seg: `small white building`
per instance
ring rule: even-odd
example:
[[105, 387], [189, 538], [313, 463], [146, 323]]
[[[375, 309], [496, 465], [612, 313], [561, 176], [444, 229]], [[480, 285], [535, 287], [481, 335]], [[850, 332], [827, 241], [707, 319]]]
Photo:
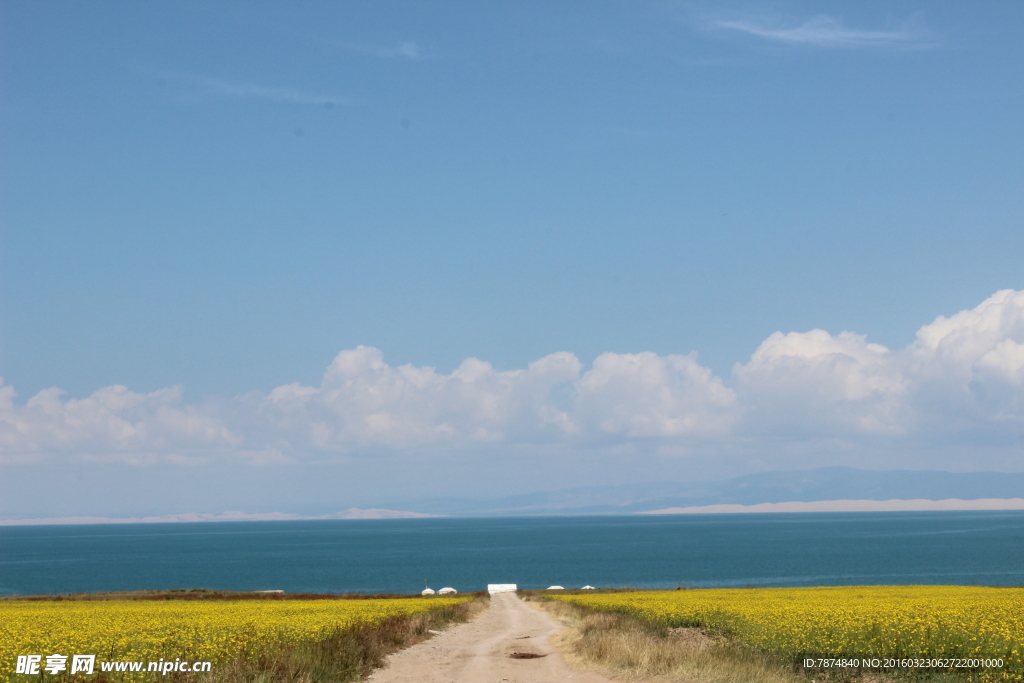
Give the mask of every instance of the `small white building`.
[[451, 587], [444, 587], [438, 591], [438, 595], [456, 594], [457, 590]]
[[428, 595], [435, 595], [435, 590], [431, 589], [429, 587], [424, 589], [421, 593], [421, 595], [427, 596]]
[[493, 595], [497, 593], [514, 592], [517, 590], [517, 584], [488, 584], [487, 589], [489, 594]]
[[557, 585], [552, 585], [547, 588], [547, 590], [565, 590], [563, 586]]

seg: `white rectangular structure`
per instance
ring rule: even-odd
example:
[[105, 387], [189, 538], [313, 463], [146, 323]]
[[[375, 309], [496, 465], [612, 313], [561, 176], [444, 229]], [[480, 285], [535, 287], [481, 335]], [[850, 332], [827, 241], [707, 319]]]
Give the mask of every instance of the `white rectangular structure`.
[[507, 592], [514, 592], [518, 589], [516, 584], [488, 584], [487, 589], [489, 594], [493, 594]]

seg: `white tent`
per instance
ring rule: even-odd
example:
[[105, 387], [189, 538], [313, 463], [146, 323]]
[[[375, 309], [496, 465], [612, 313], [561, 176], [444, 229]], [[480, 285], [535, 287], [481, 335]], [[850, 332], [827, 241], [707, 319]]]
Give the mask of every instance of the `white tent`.
[[595, 590], [595, 587], [588, 585], [586, 585], [582, 587], [581, 590]]
[[565, 590], [563, 586], [557, 585], [552, 585], [547, 588], [547, 590]]
[[434, 595], [435, 593], [436, 592], [428, 587], [424, 589], [421, 593], [421, 595]]
[[452, 594], [456, 594], [457, 590], [451, 587], [444, 587], [438, 591], [438, 595]]

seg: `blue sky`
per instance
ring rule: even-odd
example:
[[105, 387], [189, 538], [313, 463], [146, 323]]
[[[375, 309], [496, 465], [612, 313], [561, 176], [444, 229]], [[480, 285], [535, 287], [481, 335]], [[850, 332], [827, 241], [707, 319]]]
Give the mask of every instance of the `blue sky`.
[[[776, 377], [785, 395], [821, 396], [793, 379], [757, 373], [752, 357], [776, 332], [829, 334], [843, 358], [872, 358], [869, 343], [905, 360], [871, 387], [931, 387], [912, 361], [921, 330], [939, 317], [972, 311], [1002, 290], [1024, 290], [1024, 6], [1015, 3], [2, 3], [0, 374], [10, 395], [5, 445], [15, 477], [44, 478], [66, 463], [118, 462], [123, 453], [133, 467], [170, 467], [175, 458], [232, 471], [223, 454], [277, 452], [298, 473], [313, 453], [360, 459], [352, 491], [375, 491], [396, 462], [438, 463], [438, 442], [412, 438], [373, 440], [338, 425], [389, 424], [388, 433], [486, 434], [466, 447], [492, 464], [524, 453], [562, 452], [551, 482], [563, 483], [580, 463], [600, 461], [594, 480], [621, 479], [621, 468], [634, 465], [645, 479], [823, 464], [967, 467], [963, 453], [981, 443], [995, 450], [969, 456], [971, 468], [1021, 469], [1024, 428], [1017, 345], [1024, 343], [1017, 296], [997, 299], [999, 331], [963, 367], [1004, 369], [973, 409], [950, 399], [961, 416], [985, 404], [940, 445], [921, 439], [926, 419], [827, 430], [810, 414], [781, 432], [759, 432], [753, 376]], [[450, 378], [466, 359], [488, 362], [495, 378], [561, 352], [569, 354], [535, 414], [565, 414], [561, 436], [391, 408], [360, 414], [330, 407], [331, 418], [306, 418], [346, 439], [261, 435], [250, 407], [287, 385], [322, 389], [340, 353], [371, 346], [361, 364], [433, 369]], [[577, 406], [599, 358], [691, 358], [652, 362], [671, 378], [707, 371], [707, 403], [678, 403], [657, 413], [638, 392], [636, 401], [589, 409]], [[132, 396], [156, 396], [153, 408], [100, 426], [100, 417], [70, 419], [68, 403], [122, 384]], [[28, 439], [31, 398], [56, 386], [61, 424], [96, 419], [88, 434], [52, 440]], [[156, 440], [125, 443], [122, 427], [156, 433], [147, 421], [168, 406], [206, 421], [209, 441], [168, 433]], [[950, 415], [919, 402], [886, 405], [887, 414]], [[960, 377], [951, 397], [989, 381]], [[865, 335], [859, 346], [839, 342], [841, 332]], [[942, 451], [933, 463], [904, 453]], [[658, 453], [689, 453], [668, 463]]]

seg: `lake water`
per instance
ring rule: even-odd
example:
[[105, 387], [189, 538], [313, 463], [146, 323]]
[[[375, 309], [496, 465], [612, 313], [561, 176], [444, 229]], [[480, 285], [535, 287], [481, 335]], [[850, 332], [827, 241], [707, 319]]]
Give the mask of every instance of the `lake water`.
[[517, 583], [521, 587], [578, 586], [695, 587], [903, 584], [1024, 585], [1024, 512], [837, 513], [659, 516], [377, 520], [14, 527], [0, 527], [0, 594], [44, 594], [144, 589], [201, 588], [241, 590], [282, 589], [291, 592], [419, 592], [425, 578], [434, 589], [449, 585], [463, 591], [483, 589], [487, 583]]

